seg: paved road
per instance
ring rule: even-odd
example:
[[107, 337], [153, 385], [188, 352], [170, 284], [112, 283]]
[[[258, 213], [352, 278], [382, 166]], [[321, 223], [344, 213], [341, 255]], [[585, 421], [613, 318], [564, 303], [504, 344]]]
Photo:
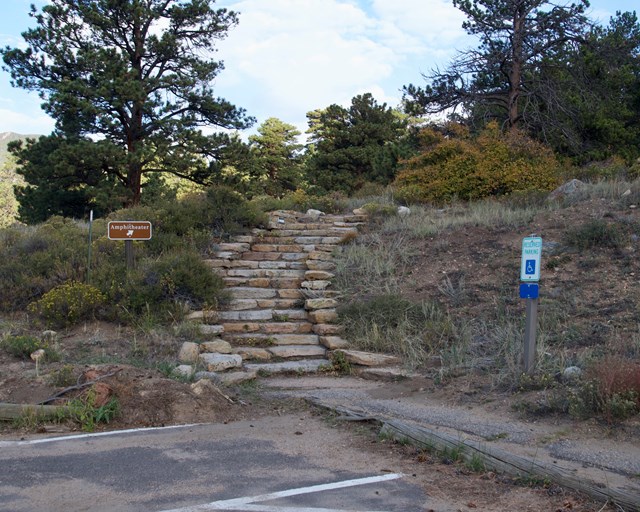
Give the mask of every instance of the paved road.
[[[412, 476], [404, 476], [391, 458], [364, 452], [352, 446], [348, 434], [316, 418], [283, 416], [263, 419], [259, 421], [162, 429], [96, 436], [82, 436], [51, 439], [33, 439], [20, 442], [0, 442], [0, 512], [43, 511], [175, 511], [188, 512], [216, 510], [283, 512], [289, 511], [328, 512], [345, 510], [364, 511], [406, 512], [426, 510], [429, 501]], [[446, 505], [438, 504], [438, 510], [449, 510]]]

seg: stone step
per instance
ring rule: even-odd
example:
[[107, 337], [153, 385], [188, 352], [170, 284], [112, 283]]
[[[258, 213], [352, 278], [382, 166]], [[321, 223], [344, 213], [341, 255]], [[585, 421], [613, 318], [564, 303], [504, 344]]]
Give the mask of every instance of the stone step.
[[309, 322], [301, 321], [299, 322], [268, 322], [234, 323], [230, 322], [221, 325], [227, 334], [241, 333], [286, 334], [308, 334], [312, 332], [314, 326]]
[[261, 308], [273, 309], [276, 308], [289, 309], [302, 307], [303, 303], [303, 298], [285, 299], [286, 298], [269, 299], [252, 299], [234, 299], [225, 305], [225, 309], [232, 311], [249, 310]]
[[223, 321], [219, 323], [225, 325], [233, 321], [270, 321], [276, 319], [281, 321], [302, 320], [307, 321], [307, 312], [303, 309], [262, 309], [260, 310], [232, 311], [222, 311], [218, 312], [218, 319]]
[[[301, 289], [273, 288], [241, 287], [230, 287], [226, 289], [229, 290], [233, 299], [280, 300], [299, 300], [304, 298], [304, 293]], [[258, 307], [279, 307], [277, 306], [269, 306], [267, 302], [258, 303]], [[285, 309], [290, 309], [293, 307], [289, 306]], [[320, 291], [323, 293], [328, 293], [325, 291]]]
[[[294, 264], [301, 268], [269, 268], [243, 269], [239, 268], [226, 270], [226, 277], [265, 278], [303, 278], [307, 271], [306, 264], [296, 263]], [[269, 262], [273, 264], [278, 262]]]
[[331, 362], [326, 359], [315, 359], [311, 360], [288, 361], [277, 363], [257, 363], [245, 364], [245, 368], [250, 371], [254, 371], [271, 374], [290, 373], [314, 373], [318, 371], [322, 368], [331, 366]]
[[258, 251], [252, 250], [242, 254], [240, 259], [254, 261], [301, 261], [307, 258], [310, 251], [302, 252], [264, 251]]
[[[243, 277], [231, 277], [221, 276], [227, 287], [239, 287], [262, 288], [285, 289], [295, 289], [299, 288], [304, 279], [300, 278], [293, 279], [287, 278], [281, 279], [277, 278], [257, 277], [259, 278]], [[309, 279], [306, 275], [305, 279]]]
[[229, 332], [224, 335], [225, 341], [241, 346], [245, 345], [250, 346], [258, 345], [263, 346], [301, 345], [315, 345], [320, 346], [319, 336], [314, 334], [287, 334], [267, 333], [235, 333]]
[[315, 250], [315, 245], [311, 244], [309, 245], [289, 244], [273, 243], [256, 243], [251, 245], [251, 251], [273, 253], [275, 252], [280, 253], [304, 254]]
[[286, 359], [293, 358], [326, 357], [326, 350], [323, 346], [307, 345], [285, 345], [283, 346], [278, 346], [270, 347], [267, 349], [273, 356]]

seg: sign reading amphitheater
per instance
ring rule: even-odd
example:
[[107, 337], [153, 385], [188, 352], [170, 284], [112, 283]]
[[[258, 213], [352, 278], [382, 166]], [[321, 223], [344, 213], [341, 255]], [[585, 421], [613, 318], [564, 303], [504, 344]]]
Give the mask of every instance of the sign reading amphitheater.
[[111, 240], [150, 240], [152, 235], [152, 227], [150, 222], [146, 221], [110, 221], [108, 224], [108, 238]]

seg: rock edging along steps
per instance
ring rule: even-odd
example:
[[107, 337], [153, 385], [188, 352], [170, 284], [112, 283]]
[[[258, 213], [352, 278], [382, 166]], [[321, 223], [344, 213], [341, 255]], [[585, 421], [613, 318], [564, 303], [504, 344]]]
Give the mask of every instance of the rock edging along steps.
[[[206, 261], [211, 268], [222, 277], [232, 299], [217, 311], [195, 311], [187, 319], [200, 322], [199, 333], [214, 337], [211, 341], [203, 343], [186, 342], [182, 345], [178, 358], [182, 364], [175, 370], [180, 374], [230, 383], [255, 378], [258, 373], [313, 372], [330, 365], [329, 352], [339, 350], [347, 360], [361, 365], [361, 353], [346, 350], [348, 343], [340, 337], [341, 329], [335, 322], [337, 318], [338, 295], [332, 288], [335, 266], [333, 255], [340, 245], [358, 236], [358, 228], [366, 222], [366, 215], [327, 215], [310, 209], [306, 214], [290, 211], [277, 211], [269, 214], [269, 223], [267, 229], [254, 229], [250, 235], [235, 236], [230, 242], [217, 244], [215, 258]], [[373, 366], [397, 363], [395, 358], [379, 356], [368, 360]]]

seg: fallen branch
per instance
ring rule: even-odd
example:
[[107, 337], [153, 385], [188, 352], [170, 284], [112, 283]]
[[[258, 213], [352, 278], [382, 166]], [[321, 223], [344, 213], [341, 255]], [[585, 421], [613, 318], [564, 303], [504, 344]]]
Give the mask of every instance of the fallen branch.
[[67, 393], [71, 391], [83, 389], [91, 386], [99, 381], [113, 376], [117, 374], [122, 369], [118, 369], [110, 373], [103, 375], [92, 380], [84, 383], [68, 387], [60, 391], [54, 395], [38, 403], [37, 405], [43, 405], [54, 401]]

